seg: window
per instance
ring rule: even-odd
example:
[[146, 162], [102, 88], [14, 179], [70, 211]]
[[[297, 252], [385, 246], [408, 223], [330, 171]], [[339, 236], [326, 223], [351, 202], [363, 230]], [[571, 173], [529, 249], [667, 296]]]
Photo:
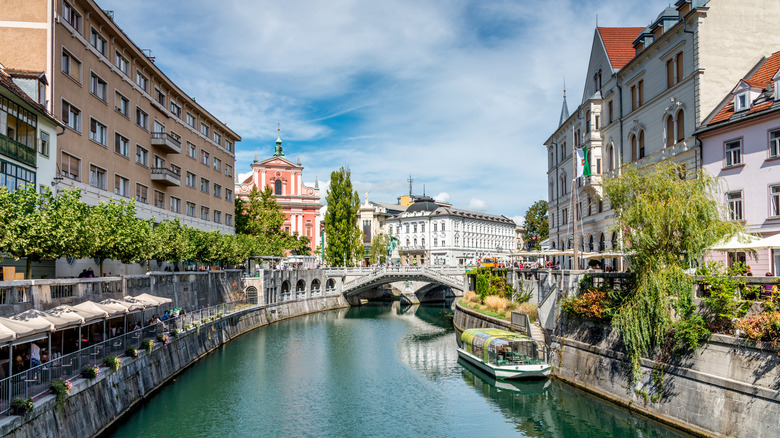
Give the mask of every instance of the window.
[[639, 157], [637, 158], [641, 159], [645, 157], [646, 156], [645, 149], [645, 138], [644, 131], [640, 129], [639, 134], [638, 144], [639, 152]]
[[742, 164], [741, 157], [741, 139], [733, 140], [725, 143], [724, 147], [725, 151], [725, 163], [726, 167], [734, 166]]
[[181, 173], [181, 167], [178, 166], [172, 163], [171, 162], [170, 169], [174, 174], [175, 174], [180, 177]]
[[148, 150], [137, 144], [136, 147], [136, 163], [148, 167], [148, 158], [149, 154]]
[[203, 150], [201, 150], [201, 163], [208, 166], [210, 161], [210, 154], [207, 152]]
[[222, 137], [219, 133], [215, 132], [213, 134], [213, 138], [214, 142], [218, 145], [221, 145], [222, 143]]
[[431, 231], [436, 232], [437, 232], [438, 225], [439, 224], [435, 223], [433, 225], [433, 230]]
[[608, 103], [608, 123], [612, 123], [614, 119], [613, 102], [611, 99]]
[[81, 75], [82, 63], [71, 54], [67, 51], [63, 49], [62, 51], [61, 64], [62, 62], [61, 68], [62, 72], [76, 81], [81, 83]]
[[221, 219], [222, 213], [219, 211], [214, 211], [213, 214], [213, 221], [216, 223], [221, 223]]
[[770, 209], [771, 207], [770, 216], [773, 217], [780, 217], [780, 185], [774, 185], [770, 187]]
[[129, 140], [125, 137], [119, 133], [115, 132], [115, 152], [125, 157], [129, 157]]
[[142, 203], [147, 204], [148, 202], [148, 187], [138, 183], [136, 183], [136, 191], [135, 200]]
[[94, 165], [90, 165], [89, 178], [90, 179], [89, 184], [94, 187], [105, 190], [106, 188], [106, 170], [101, 168]]
[[421, 228], [421, 232], [425, 232], [425, 223], [422, 223], [420, 224]]
[[115, 110], [125, 116], [129, 118], [129, 100], [123, 95], [116, 91], [115, 96]]
[[644, 95], [643, 80], [640, 80], [637, 85], [638, 103], [639, 106], [643, 105], [644, 97]]
[[80, 110], [67, 102], [63, 100], [62, 103], [62, 121], [69, 127], [77, 132], [81, 132]]
[[108, 102], [108, 84], [96, 74], [92, 73], [89, 79], [89, 91], [91, 94], [104, 102]]
[[222, 189], [221, 185], [214, 183], [213, 188], [213, 193], [214, 197], [221, 198], [222, 196]]
[[587, 112], [586, 110], [585, 125], [586, 134], [590, 132], [591, 124], [591, 113], [589, 109]]
[[446, 231], [445, 227], [445, 223], [443, 221], [441, 224], [441, 230], [442, 232]]
[[107, 43], [105, 39], [100, 35], [96, 29], [91, 28], [90, 37], [90, 42], [93, 47], [100, 53], [104, 56], [106, 56], [107, 50]]
[[140, 71], [136, 70], [136, 77], [135, 81], [138, 86], [145, 92], [148, 92], [149, 88], [149, 81], [147, 77], [143, 74]]
[[735, 110], [736, 112], [745, 110], [749, 108], [748, 95], [747, 91], [737, 95], [735, 99]]
[[192, 114], [188, 112], [186, 115], [186, 122], [190, 127], [195, 128], [196, 126], [196, 119]]
[[225, 192], [225, 200], [231, 202], [233, 201], [233, 191], [229, 189], [226, 189]]
[[233, 216], [229, 214], [225, 214], [225, 225], [232, 226], [233, 226]]
[[161, 123], [155, 119], [153, 122], [153, 132], [160, 133], [164, 133], [165, 131], [165, 126]]
[[115, 182], [114, 193], [121, 196], [127, 197], [129, 194], [129, 180], [115, 173]]
[[594, 117], [594, 129], [599, 130], [600, 128], [600, 115], [598, 114], [597, 113]]
[[80, 159], [67, 153], [63, 151], [61, 154], [61, 162], [60, 171], [62, 176], [78, 181], [80, 181]]
[[676, 118], [677, 123], [677, 127], [676, 142], [680, 142], [684, 140], [685, 136], [684, 110], [680, 109], [677, 113]]
[[170, 105], [170, 109], [172, 114], [173, 113], [177, 118], [181, 119], [181, 108], [177, 103], [172, 100], [171, 99]]
[[631, 88], [631, 107], [632, 111], [636, 109], [637, 107], [637, 102], [636, 85], [632, 85]]
[[158, 208], [163, 209], [165, 206], [165, 194], [162, 192], [155, 190], [154, 193], [154, 206]]
[[[225, 175], [231, 177], [232, 177], [232, 167], [231, 165], [225, 164]], [[780, 134], [780, 131], [778, 131], [779, 132]]]
[[166, 95], [157, 87], [155, 87], [155, 99], [159, 104], [163, 106], [163, 108], [165, 107], [166, 99]]
[[190, 202], [187, 202], [186, 205], [186, 215], [188, 216], [195, 217], [195, 204]]
[[632, 162], [637, 160], [637, 138], [635, 135], [631, 135], [631, 136], [630, 140], [631, 144]]
[[154, 163], [153, 167], [156, 168], [165, 168], [165, 160], [161, 157], [155, 154], [154, 157]]
[[145, 130], [148, 130], [148, 114], [139, 107], [136, 107], [136, 123], [137, 125]]
[[668, 115], [666, 121], [666, 147], [670, 147], [674, 144], [675, 136], [674, 121], [671, 115]]
[[208, 138], [209, 136], [209, 128], [205, 123], [201, 123], [201, 133]]
[[128, 76], [129, 76], [129, 64], [127, 60], [124, 56], [121, 55], [119, 51], [115, 51], [115, 66], [123, 73]]
[[736, 191], [727, 193], [727, 199], [729, 215], [729, 220], [739, 221], [743, 220], [743, 204], [742, 191]]
[[200, 190], [205, 193], [208, 194], [209, 192], [210, 181], [208, 179], [202, 178], [201, 179]]
[[90, 140], [94, 141], [98, 143], [103, 146], [106, 146], [107, 138], [107, 127], [103, 124], [93, 118], [90, 118]]
[[188, 156], [193, 159], [197, 159], [197, 149], [195, 145], [191, 143], [188, 142]]
[[780, 157], [780, 129], [769, 132], [769, 155], [771, 158]]
[[186, 180], [185, 182], [187, 186], [193, 188], [195, 187], [196, 175], [190, 172], [187, 172], [186, 176]]
[[203, 220], [209, 220], [209, 208], [204, 206], [201, 206], [200, 213], [200, 218]]
[[225, 140], [225, 149], [230, 152], [233, 152], [233, 144], [231, 141]]
[[76, 32], [81, 33], [81, 14], [71, 5], [67, 2], [63, 0], [62, 16], [65, 22], [69, 24]]
[[681, 82], [683, 78], [684, 69], [683, 54], [684, 53], [680, 52], [676, 55], [676, 79], [677, 83]]
[[218, 172], [222, 171], [221, 170], [221, 160], [216, 158], [214, 158], [213, 161], [213, 168]]
[[671, 88], [675, 83], [675, 74], [674, 61], [673, 59], [669, 59], [666, 63], [667, 86], [667, 88]]
[[181, 200], [178, 198], [172, 196], [169, 198], [170, 210], [171, 211], [175, 213], [180, 213], [181, 211]]
[[50, 138], [48, 133], [42, 132], [41, 132], [39, 148], [39, 153], [44, 156], [48, 157], [50, 152]]

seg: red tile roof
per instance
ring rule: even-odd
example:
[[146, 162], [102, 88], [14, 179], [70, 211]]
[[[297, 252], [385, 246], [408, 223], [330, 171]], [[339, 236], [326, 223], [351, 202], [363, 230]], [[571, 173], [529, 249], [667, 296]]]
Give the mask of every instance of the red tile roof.
[[597, 29], [605, 48], [613, 69], [619, 69], [625, 66], [630, 60], [634, 58], [636, 52], [633, 46], [633, 42], [644, 28], [642, 27], [598, 27]]
[[[775, 74], [780, 70], [780, 51], [774, 53], [767, 59], [760, 61], [760, 66], [753, 74], [742, 79], [751, 86], [766, 91], [768, 82], [770, 83]], [[734, 114], [734, 103], [732, 97], [728, 103], [717, 113], [707, 125], [710, 126], [729, 120]], [[745, 114], [748, 115], [770, 109], [775, 102], [771, 99], [757, 104]]]

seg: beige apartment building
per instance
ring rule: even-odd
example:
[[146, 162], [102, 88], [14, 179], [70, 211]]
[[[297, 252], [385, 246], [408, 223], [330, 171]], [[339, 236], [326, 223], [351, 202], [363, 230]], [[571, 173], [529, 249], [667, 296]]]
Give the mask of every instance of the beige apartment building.
[[177, 218], [194, 227], [226, 233], [234, 233], [234, 185], [235, 145], [241, 138], [186, 94], [157, 67], [150, 52], [137, 47], [116, 23], [112, 12], [102, 10], [94, 0], [3, 0], [0, 10], [0, 62], [8, 68], [45, 72], [50, 84], [46, 92], [46, 107], [68, 127], [57, 141], [58, 190], [69, 187], [81, 188], [86, 203], [93, 204], [106, 199], [135, 199], [138, 217], [161, 221]]

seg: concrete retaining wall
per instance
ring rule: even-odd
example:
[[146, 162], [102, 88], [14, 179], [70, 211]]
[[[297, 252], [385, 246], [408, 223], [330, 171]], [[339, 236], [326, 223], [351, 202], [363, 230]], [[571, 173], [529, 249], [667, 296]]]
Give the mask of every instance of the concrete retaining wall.
[[136, 359], [123, 358], [123, 367], [117, 372], [102, 368], [99, 378], [93, 380], [79, 379], [74, 380], [74, 389], [62, 410], [56, 410], [54, 395], [47, 395], [36, 401], [34, 412], [23, 416], [12, 416], [0, 419], [0, 435], [17, 438], [80, 438], [99, 434], [183, 370], [219, 346], [244, 333], [270, 323], [295, 316], [349, 306], [341, 295], [292, 302], [266, 307], [254, 307], [201, 326], [199, 330], [193, 329], [185, 333], [165, 346], [157, 345], [150, 356], [143, 350]]

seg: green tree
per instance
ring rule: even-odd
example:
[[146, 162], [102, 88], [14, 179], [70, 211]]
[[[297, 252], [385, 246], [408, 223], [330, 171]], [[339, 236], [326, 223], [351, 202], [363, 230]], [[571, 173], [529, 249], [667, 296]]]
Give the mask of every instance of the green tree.
[[186, 257], [187, 249], [187, 237], [185, 227], [178, 219], [168, 221], [164, 221], [154, 225], [151, 236], [152, 244], [152, 252], [150, 259], [177, 264]]
[[[627, 166], [621, 177], [605, 181], [604, 188], [617, 217], [615, 231], [622, 230], [626, 248], [631, 251], [630, 261], [637, 278], [636, 290], [620, 305], [612, 324], [620, 333], [632, 362], [635, 376], [639, 373], [640, 358], [653, 350], [673, 327], [672, 310], [689, 322], [702, 321], [693, 315], [692, 280], [683, 270], [699, 264], [706, 249], [737, 232], [739, 227], [736, 223], [725, 221], [721, 205], [713, 196], [717, 180], [700, 171], [695, 179], [681, 179], [678, 165], [664, 164], [651, 169], [638, 170], [635, 166]], [[687, 326], [686, 332], [696, 331]]]
[[369, 256], [371, 264], [380, 263], [385, 263], [387, 256], [387, 251], [390, 240], [389, 236], [383, 233], [378, 234], [373, 237], [369, 251]]
[[356, 260], [363, 257], [362, 233], [357, 225], [357, 214], [360, 204], [358, 193], [353, 189], [350, 177], [352, 173], [342, 167], [339, 171], [331, 172], [330, 185], [326, 195], [327, 211], [325, 217], [326, 248], [325, 255], [326, 260], [330, 265], [354, 266]]
[[544, 200], [539, 200], [534, 203], [527, 211], [525, 215], [524, 227], [525, 229], [523, 238], [526, 243], [529, 250], [539, 250], [541, 242], [548, 238], [549, 233], [548, 212], [548, 203]]
[[153, 252], [151, 242], [152, 227], [149, 222], [136, 218], [134, 201], [119, 201], [111, 200], [98, 203], [88, 209], [88, 213], [84, 222], [87, 229], [89, 249], [87, 256], [99, 259], [100, 275], [103, 276], [103, 265], [105, 260], [118, 260], [124, 263], [131, 263], [143, 260], [148, 260]]
[[36, 191], [35, 186], [31, 184], [24, 188], [20, 188], [13, 192], [8, 191], [7, 187], [0, 187], [0, 221], [3, 225], [0, 229], [0, 252], [4, 252], [15, 259], [26, 257], [26, 267], [25, 278], [30, 279], [32, 274], [32, 262], [48, 258], [56, 258], [69, 256], [82, 257], [86, 254], [86, 229], [81, 218], [85, 215], [87, 208], [80, 200], [80, 191], [76, 189], [67, 190], [56, 196], [49, 190], [40, 193]]
[[236, 232], [253, 236], [258, 238], [258, 254], [264, 255], [283, 256], [286, 249], [290, 249], [298, 243], [286, 232], [282, 228], [286, 218], [281, 206], [277, 203], [270, 186], [266, 186], [262, 192], [253, 187], [249, 194], [247, 202], [236, 200]]

